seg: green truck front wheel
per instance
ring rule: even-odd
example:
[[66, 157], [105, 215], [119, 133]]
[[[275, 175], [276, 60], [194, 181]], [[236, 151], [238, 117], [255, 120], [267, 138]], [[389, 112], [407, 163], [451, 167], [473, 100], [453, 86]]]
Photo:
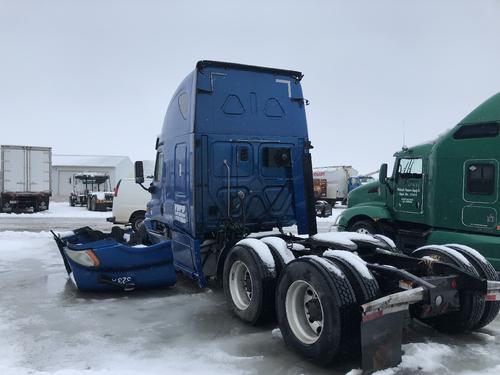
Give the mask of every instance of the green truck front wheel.
[[378, 231], [376, 224], [372, 221], [368, 220], [359, 220], [350, 224], [348, 230], [352, 232], [355, 232], [365, 234], [376, 234]]

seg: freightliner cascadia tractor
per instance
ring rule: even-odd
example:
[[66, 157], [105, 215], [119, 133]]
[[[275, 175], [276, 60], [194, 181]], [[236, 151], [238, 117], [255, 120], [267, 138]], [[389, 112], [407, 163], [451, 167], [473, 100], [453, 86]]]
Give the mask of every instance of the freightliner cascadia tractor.
[[484, 102], [468, 115], [453, 128], [439, 136], [435, 141], [404, 149], [396, 153], [393, 173], [387, 178], [387, 164], [381, 166], [379, 181], [362, 186], [350, 193], [347, 210], [343, 212], [339, 220], [339, 229], [367, 233], [380, 233], [389, 236], [406, 252], [427, 244], [461, 243], [476, 249], [491, 262], [496, 269], [500, 270], [500, 204], [499, 196], [500, 124], [500, 92]]
[[[386, 236], [355, 233], [316, 233], [310, 148], [300, 72], [202, 60], [179, 86], [169, 104], [162, 130], [156, 144], [156, 168], [153, 182], [147, 189], [152, 193], [143, 227], [144, 241], [154, 246], [163, 243], [171, 247], [175, 268], [204, 287], [212, 280], [221, 280], [229, 307], [243, 321], [254, 324], [276, 319], [286, 344], [315, 363], [328, 364], [343, 353], [361, 352], [363, 367], [370, 370], [393, 366], [400, 361], [403, 320], [408, 314], [442, 332], [459, 333], [480, 329], [492, 321], [499, 311], [500, 282], [491, 265], [473, 249], [462, 245], [430, 246], [418, 248], [410, 255], [403, 255]], [[136, 162], [136, 182], [144, 183], [142, 163]], [[285, 228], [295, 224], [299, 235], [285, 234]]]

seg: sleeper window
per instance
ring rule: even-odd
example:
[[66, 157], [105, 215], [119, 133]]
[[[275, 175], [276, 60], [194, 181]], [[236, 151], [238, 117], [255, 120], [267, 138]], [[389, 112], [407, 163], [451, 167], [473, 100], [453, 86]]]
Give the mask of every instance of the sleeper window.
[[494, 193], [495, 187], [495, 165], [488, 163], [476, 163], [468, 166], [467, 175], [467, 191], [469, 194], [484, 195], [490, 195]]

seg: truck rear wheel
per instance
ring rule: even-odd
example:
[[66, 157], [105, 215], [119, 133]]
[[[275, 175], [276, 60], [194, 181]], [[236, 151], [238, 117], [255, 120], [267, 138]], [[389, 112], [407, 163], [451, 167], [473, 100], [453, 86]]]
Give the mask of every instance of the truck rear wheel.
[[308, 359], [317, 363], [326, 364], [332, 361], [344, 348], [348, 347], [347, 343], [351, 340], [355, 331], [356, 320], [352, 313], [356, 305], [354, 292], [346, 277], [336, 265], [324, 258], [306, 256], [296, 259], [288, 264], [281, 275], [277, 289], [276, 298], [276, 309], [280, 329], [286, 344]]
[[[469, 261], [474, 267], [480, 276], [491, 281], [499, 281], [500, 279], [494, 267], [480, 254], [476, 250], [463, 245], [451, 244], [444, 245], [459, 252], [469, 260]], [[482, 328], [487, 325], [492, 321], [493, 321], [500, 311], [500, 301], [486, 301], [484, 312], [480, 320], [473, 328], [476, 330]]]
[[257, 253], [250, 247], [240, 245], [236, 245], [231, 250], [227, 256], [224, 264], [223, 277], [223, 288], [227, 302], [234, 314], [242, 320], [251, 324], [256, 324], [268, 321], [274, 317], [274, 297], [276, 278], [273, 270], [271, 271], [263, 262]]
[[[450, 313], [420, 320], [440, 331], [453, 334], [466, 332], [474, 329], [480, 321], [483, 315], [485, 307], [484, 296], [477, 292], [465, 291], [459, 291], [460, 306], [460, 310], [451, 312]], [[430, 256], [439, 261], [449, 263], [474, 276], [480, 276], [475, 268], [460, 253], [453, 249], [444, 246], [434, 245], [421, 247], [415, 250], [412, 255], [418, 257]]]
[[378, 232], [374, 223], [368, 220], [360, 220], [358, 221], [353, 222], [355, 223], [350, 224], [348, 230], [352, 232], [355, 232], [365, 234], [375, 234]]

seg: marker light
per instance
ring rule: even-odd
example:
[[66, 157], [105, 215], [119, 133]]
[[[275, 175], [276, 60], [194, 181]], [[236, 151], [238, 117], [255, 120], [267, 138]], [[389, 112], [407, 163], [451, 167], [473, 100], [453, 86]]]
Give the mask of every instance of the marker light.
[[65, 251], [69, 258], [75, 262], [83, 266], [88, 267], [98, 267], [100, 263], [99, 259], [97, 257], [92, 250], [88, 249], [89, 250], [82, 250], [78, 251], [72, 250], [66, 248]]

